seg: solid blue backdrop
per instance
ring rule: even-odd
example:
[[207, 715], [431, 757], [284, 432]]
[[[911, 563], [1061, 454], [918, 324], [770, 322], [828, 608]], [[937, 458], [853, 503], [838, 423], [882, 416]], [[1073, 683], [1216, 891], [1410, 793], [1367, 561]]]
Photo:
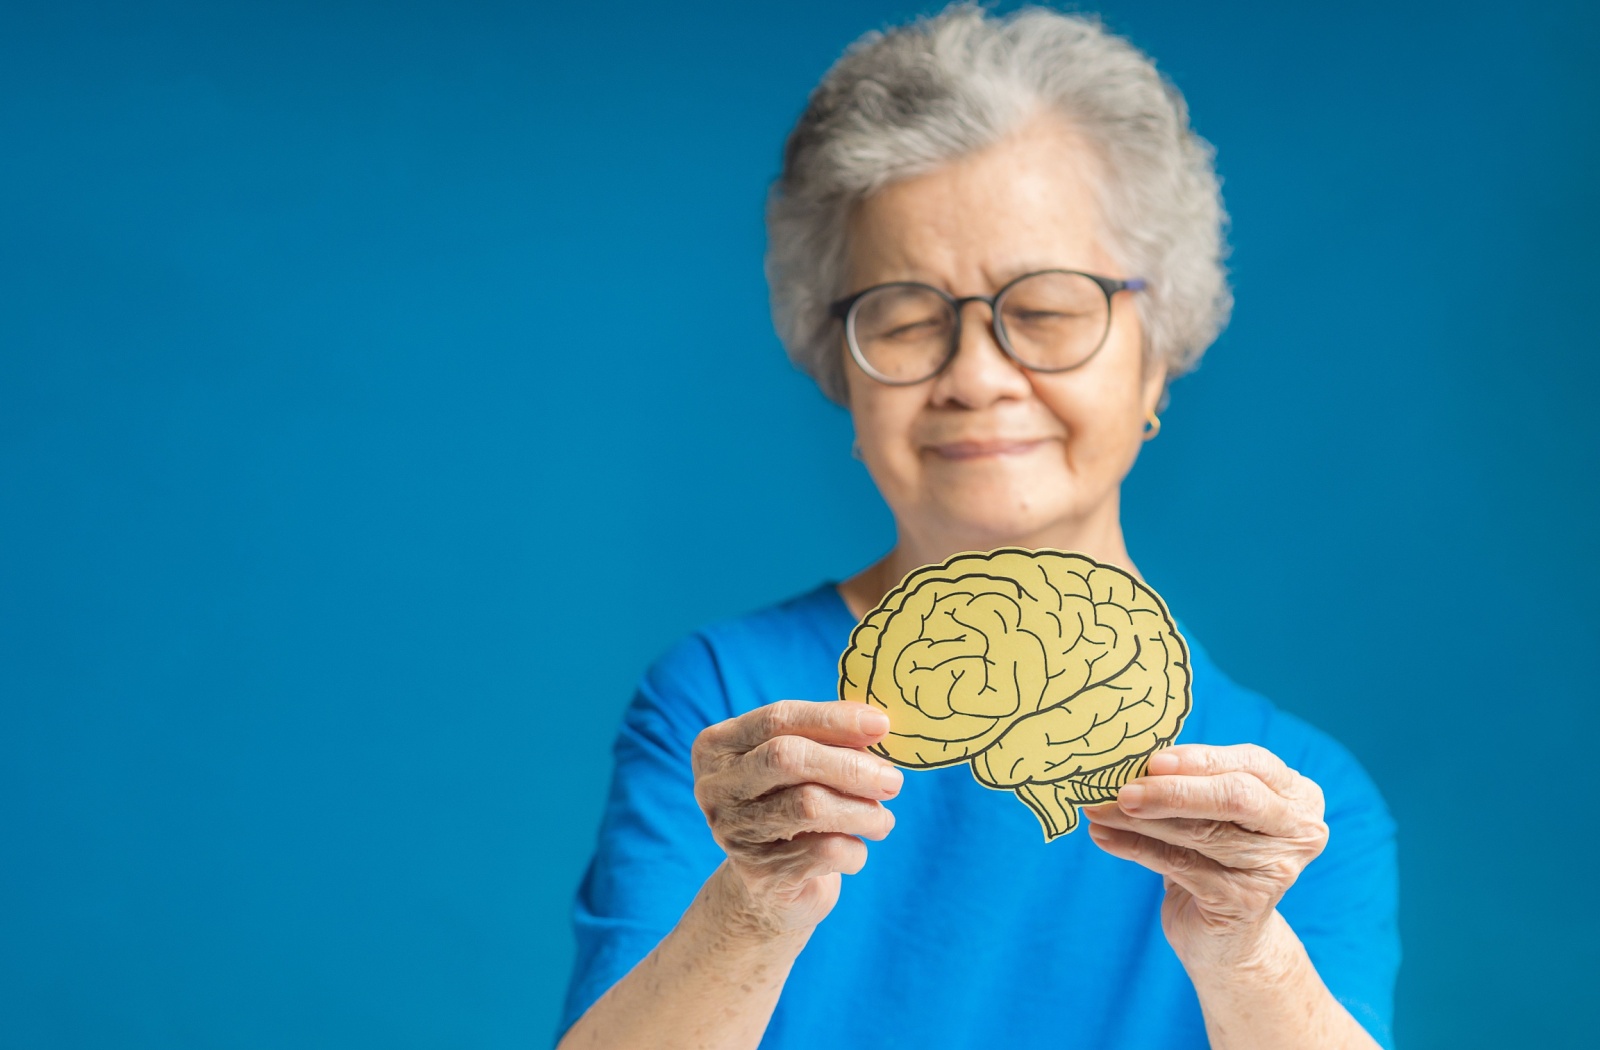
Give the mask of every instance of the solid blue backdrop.
[[[547, 1044], [570, 954], [565, 911], [592, 841], [616, 718], [644, 664], [685, 630], [855, 571], [890, 542], [890, 521], [849, 450], [849, 421], [785, 363], [766, 314], [761, 206], [786, 131], [816, 78], [855, 34], [924, 9], [910, 4], [71, 3], [0, 5], [0, 1022], [4, 1047], [521, 1047]], [[1597, 703], [1596, 389], [1600, 22], [1587, 4], [1204, 5], [1117, 1], [1101, 9], [1186, 90], [1198, 129], [1216, 144], [1234, 225], [1237, 319], [1173, 403], [1125, 490], [1132, 555], [1227, 670], [1347, 742], [1385, 790], [1402, 828], [1405, 948], [1397, 1033], [1406, 1047], [1588, 1046], [1596, 965], [1593, 718]]]

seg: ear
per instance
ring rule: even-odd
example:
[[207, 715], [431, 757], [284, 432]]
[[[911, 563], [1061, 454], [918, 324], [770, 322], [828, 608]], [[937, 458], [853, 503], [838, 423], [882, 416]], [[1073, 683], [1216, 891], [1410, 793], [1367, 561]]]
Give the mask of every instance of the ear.
[[1169, 383], [1170, 375], [1163, 362], [1148, 354], [1145, 358], [1141, 376], [1141, 406], [1147, 414], [1158, 414], [1166, 408], [1169, 400]]

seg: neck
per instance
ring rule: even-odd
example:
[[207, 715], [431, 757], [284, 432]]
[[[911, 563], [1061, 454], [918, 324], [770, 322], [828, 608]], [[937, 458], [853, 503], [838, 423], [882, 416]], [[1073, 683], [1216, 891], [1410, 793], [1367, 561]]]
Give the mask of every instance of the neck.
[[1143, 580], [1126, 549], [1117, 507], [1113, 505], [1108, 512], [1081, 520], [1058, 523], [1037, 531], [999, 535], [916, 530], [900, 523], [896, 544], [884, 557], [840, 585], [840, 592], [853, 614], [860, 620], [907, 574], [920, 567], [941, 562], [962, 551], [986, 551], [1005, 546], [1029, 549], [1049, 548], [1082, 553], [1100, 562], [1116, 566]]

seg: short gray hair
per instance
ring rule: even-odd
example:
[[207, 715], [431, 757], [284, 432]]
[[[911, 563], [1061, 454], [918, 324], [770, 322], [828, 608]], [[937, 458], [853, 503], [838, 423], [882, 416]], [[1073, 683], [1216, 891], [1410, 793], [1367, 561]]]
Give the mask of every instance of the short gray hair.
[[830, 303], [843, 293], [847, 223], [856, 204], [889, 183], [925, 172], [994, 143], [1042, 110], [1058, 114], [1095, 149], [1094, 179], [1108, 249], [1127, 277], [1143, 277], [1148, 289], [1136, 297], [1148, 354], [1163, 363], [1170, 378], [1191, 370], [1226, 324], [1233, 303], [1224, 266], [1226, 218], [1210, 145], [1190, 130], [1184, 98], [1144, 54], [1094, 19], [1035, 7], [997, 18], [965, 2], [930, 17], [859, 38], [823, 77], [787, 141], [782, 172], [772, 188], [767, 208], [768, 246], [766, 265], [775, 324], [792, 360], [834, 401], [845, 402], [844, 360]]

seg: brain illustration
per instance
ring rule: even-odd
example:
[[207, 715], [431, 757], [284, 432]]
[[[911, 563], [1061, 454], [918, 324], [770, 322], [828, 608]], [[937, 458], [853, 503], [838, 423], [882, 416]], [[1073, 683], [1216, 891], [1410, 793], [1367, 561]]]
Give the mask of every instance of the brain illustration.
[[977, 781], [990, 788], [1013, 791], [1040, 819], [1047, 841], [1074, 830], [1080, 806], [1113, 799], [1119, 787], [1143, 773], [1150, 753], [1174, 741], [1191, 706], [1189, 652], [1159, 595], [1127, 573], [1072, 552], [1009, 549], [968, 554], [914, 571], [858, 625], [840, 662], [840, 698], [874, 704], [889, 713], [891, 733], [871, 750], [906, 768], [926, 769], [968, 762]]

